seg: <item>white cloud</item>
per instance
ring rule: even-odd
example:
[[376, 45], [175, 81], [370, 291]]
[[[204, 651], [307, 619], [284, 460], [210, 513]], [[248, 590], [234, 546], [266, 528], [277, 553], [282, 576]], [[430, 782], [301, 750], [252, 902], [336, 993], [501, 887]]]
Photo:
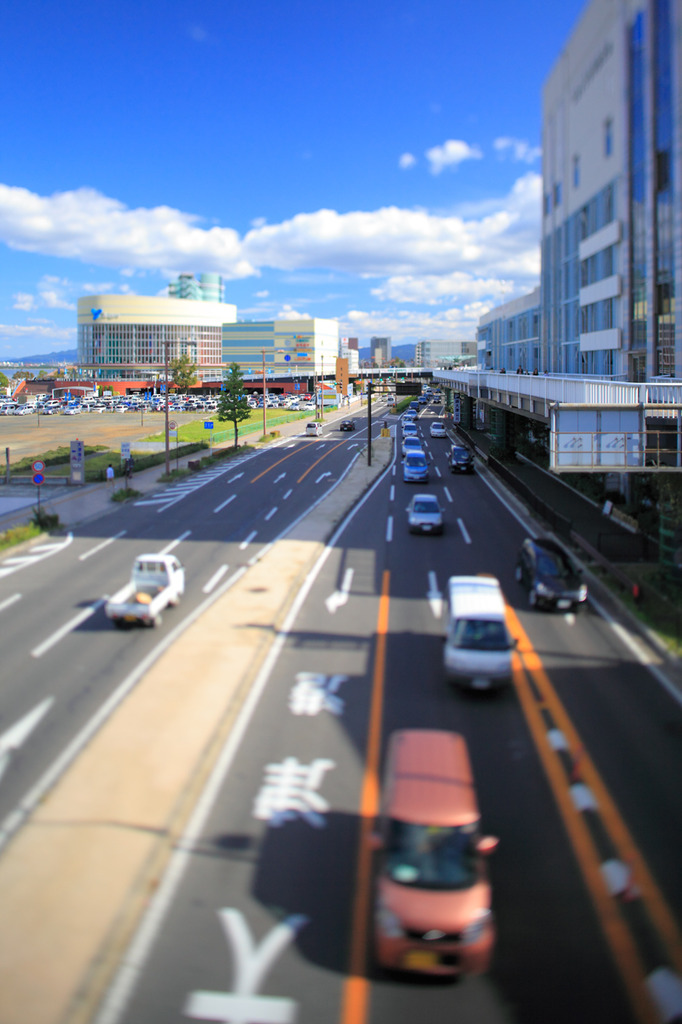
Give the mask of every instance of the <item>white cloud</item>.
[[485, 299], [500, 302], [510, 295], [515, 289], [511, 281], [494, 278], [478, 278], [471, 274], [457, 271], [451, 274], [437, 275], [402, 275], [389, 278], [384, 285], [371, 290], [371, 294], [383, 301], [404, 303], [409, 302], [430, 305], [442, 304], [446, 302], [459, 302], [472, 299]]
[[264, 298], [268, 298], [270, 294], [268, 290], [264, 290], [255, 293], [255, 297], [263, 299]]
[[451, 308], [437, 314], [432, 314], [415, 311], [372, 311], [352, 310], [339, 319], [340, 335], [378, 336], [387, 335], [391, 337], [394, 345], [402, 342], [411, 343], [421, 338], [433, 338], [471, 340], [475, 338], [479, 318], [491, 307], [482, 303], [471, 303], [461, 307]]
[[181, 273], [187, 265], [199, 264], [206, 270], [220, 273], [227, 278], [239, 278], [258, 272], [241, 257], [238, 233], [232, 229], [215, 227], [206, 230], [198, 226], [198, 217], [164, 206], [131, 210], [122, 203], [87, 187], [43, 197], [24, 189], [0, 184], [0, 239], [15, 249], [95, 263], [101, 266], [151, 268], [166, 266]]
[[31, 294], [27, 293], [16, 293], [13, 297], [15, 301], [13, 304], [13, 308], [24, 311], [33, 311], [36, 307], [35, 297]]
[[472, 146], [461, 140], [448, 140], [442, 145], [431, 148], [425, 154], [430, 164], [431, 173], [435, 175], [439, 174], [447, 167], [456, 167], [465, 160], [474, 159], [481, 159], [483, 154], [478, 146]]
[[276, 315], [274, 319], [293, 320], [304, 319], [310, 316], [310, 314], [297, 312], [290, 305], [285, 304]]
[[76, 345], [76, 327], [62, 328], [48, 322], [42, 322], [26, 325], [10, 325], [0, 324], [0, 339], [14, 339], [48, 341], [52, 340], [61, 344], [65, 342]]
[[499, 137], [494, 142], [494, 149], [503, 157], [509, 153], [514, 161], [532, 164], [541, 157], [542, 153], [541, 147], [532, 147], [528, 141], [507, 137]]
[[406, 152], [401, 155], [399, 159], [399, 167], [402, 169], [408, 169], [414, 166], [417, 162], [416, 157], [412, 153]]

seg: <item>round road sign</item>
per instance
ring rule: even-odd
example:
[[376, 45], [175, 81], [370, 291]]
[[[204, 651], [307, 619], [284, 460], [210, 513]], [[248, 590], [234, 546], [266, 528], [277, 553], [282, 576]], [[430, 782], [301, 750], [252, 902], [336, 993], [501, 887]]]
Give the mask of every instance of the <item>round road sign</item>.
[[32, 470], [36, 473], [42, 473], [45, 468], [45, 463], [41, 460], [35, 460], [32, 464]]
[[170, 421], [169, 422], [169, 430], [173, 430], [177, 429], [177, 422], [172, 420]]
[[40, 485], [44, 482], [44, 478], [43, 474], [39, 473], [34, 473], [33, 477], [33, 481], [35, 485]]

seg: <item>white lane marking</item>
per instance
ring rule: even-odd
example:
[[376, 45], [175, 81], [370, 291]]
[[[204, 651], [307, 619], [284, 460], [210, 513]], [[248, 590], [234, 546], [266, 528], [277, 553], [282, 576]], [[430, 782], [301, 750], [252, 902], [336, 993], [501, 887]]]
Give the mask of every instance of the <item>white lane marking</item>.
[[224, 932], [232, 949], [232, 961], [234, 965], [233, 991], [216, 991], [196, 990], [187, 996], [183, 1010], [185, 1016], [201, 1020], [244, 1022], [257, 1021], [267, 1024], [293, 1024], [297, 1016], [297, 1003], [289, 998], [259, 995], [259, 990], [270, 967], [308, 921], [304, 915], [292, 915], [273, 927], [257, 947], [242, 912], [233, 908], [223, 908], [218, 912]]
[[115, 535], [102, 542], [98, 545], [79, 556], [79, 561], [84, 561], [105, 548], [126, 534], [128, 532], [124, 529]]
[[429, 589], [427, 593], [427, 598], [434, 616], [439, 620], [442, 613], [443, 603], [442, 592], [439, 590], [437, 578], [435, 571], [428, 572], [428, 579]]
[[349, 568], [345, 571], [341, 587], [326, 599], [325, 603], [329, 612], [332, 614], [340, 607], [346, 604], [348, 600], [354, 573], [354, 568]]
[[595, 796], [593, 792], [588, 786], [583, 783], [575, 783], [568, 788], [576, 810], [583, 811], [591, 810], [598, 811], [598, 804]]
[[276, 477], [274, 481], [275, 485], [277, 483], [286, 477], [286, 472], [282, 472], [277, 478]]
[[215, 514], [219, 512], [224, 508], [237, 497], [233, 494], [213, 510]]
[[243, 477], [245, 473], [241, 472], [227, 480], [227, 483], [230, 484]]
[[45, 545], [40, 547], [43, 549], [37, 552], [35, 548], [28, 550], [24, 556], [5, 559], [0, 566], [0, 578], [3, 578], [53, 555], [62, 551], [72, 543], [73, 539], [73, 535], [70, 531], [63, 541], [52, 545]]
[[239, 544], [240, 550], [244, 550], [249, 544], [257, 535], [257, 531], [253, 531], [245, 538], [246, 539]]
[[390, 492], [389, 500], [394, 502], [395, 496], [395, 485], [391, 485]]
[[325, 477], [331, 476], [331, 471], [327, 471], [319, 476], [316, 480], [315, 482], [318, 483], [322, 481]]
[[37, 658], [41, 657], [66, 636], [93, 615], [105, 602], [106, 598], [101, 598], [89, 607], [84, 609], [76, 615], [73, 619], [66, 623], [58, 630], [30, 652], [32, 657]]
[[395, 464], [393, 464], [391, 472], [391, 475], [395, 477], [396, 473], [396, 468], [397, 468]]
[[53, 704], [55, 698], [49, 697], [44, 700], [0, 736], [0, 779], [9, 765], [13, 751], [17, 750], [26, 740]]
[[453, 499], [451, 494], [447, 486], [443, 488], [445, 493], [446, 497], [450, 503], [453, 503]]
[[284, 446], [287, 449], [296, 447], [295, 446], [295, 444], [294, 443]]
[[269, 521], [277, 512], [279, 507], [275, 506], [270, 511], [265, 517], [265, 521]]
[[649, 992], [657, 1006], [662, 1024], [672, 1024], [682, 1016], [682, 982], [680, 978], [674, 971], [667, 967], [659, 967], [648, 975], [646, 982]]
[[393, 538], [393, 516], [389, 516], [387, 520], [386, 541], [390, 542]]
[[0, 611], [3, 611], [10, 607], [21, 599], [22, 595], [17, 593], [6, 599], [0, 602]]
[[471, 544], [471, 539], [468, 533], [465, 525], [462, 519], [458, 517], [457, 522], [461, 532], [464, 539], [467, 544]]
[[289, 489], [283, 497], [283, 500], [287, 500], [289, 496], [293, 493], [292, 490], [293, 489]]
[[165, 554], [169, 553], [183, 541], [189, 537], [193, 531], [187, 530], [178, 537], [178, 538], [171, 542], [164, 548], [158, 554]]
[[326, 443], [319, 444], [321, 445], [316, 446], [315, 450], [322, 450], [326, 448]]
[[221, 566], [207, 582], [202, 589], [202, 593], [208, 594], [212, 591], [228, 570], [229, 566], [225, 564]]
[[436, 466], [434, 466], [435, 471], [437, 476], [438, 476], [440, 479], [442, 475], [439, 468]]

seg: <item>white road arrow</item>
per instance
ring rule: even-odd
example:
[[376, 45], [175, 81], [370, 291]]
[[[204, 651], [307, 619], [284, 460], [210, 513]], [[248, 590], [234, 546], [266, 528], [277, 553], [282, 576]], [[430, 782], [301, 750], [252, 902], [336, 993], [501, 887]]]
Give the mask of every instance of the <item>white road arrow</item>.
[[432, 612], [437, 619], [441, 617], [443, 605], [443, 600], [442, 593], [438, 588], [436, 573], [432, 571], [428, 573], [429, 585], [429, 589], [427, 596]]
[[350, 568], [345, 571], [341, 587], [326, 599], [325, 603], [330, 614], [334, 614], [337, 609], [347, 603], [352, 583], [354, 573], [354, 569]]
[[0, 779], [9, 765], [12, 753], [22, 745], [50, 708], [55, 699], [51, 697], [43, 701], [2, 735], [0, 735]]

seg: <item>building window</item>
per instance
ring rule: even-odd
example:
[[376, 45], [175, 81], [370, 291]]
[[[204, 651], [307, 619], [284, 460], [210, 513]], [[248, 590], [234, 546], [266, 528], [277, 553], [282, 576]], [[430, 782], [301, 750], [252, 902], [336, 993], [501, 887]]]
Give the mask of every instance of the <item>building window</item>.
[[613, 150], [613, 121], [609, 118], [604, 123], [604, 155], [607, 157], [611, 157]]
[[549, 215], [551, 211], [551, 193], [545, 193], [544, 198], [544, 212], [545, 216]]
[[554, 206], [557, 207], [561, 205], [561, 183], [556, 183], [554, 186]]
[[573, 157], [573, 187], [578, 189], [580, 182], [580, 159], [577, 155]]

